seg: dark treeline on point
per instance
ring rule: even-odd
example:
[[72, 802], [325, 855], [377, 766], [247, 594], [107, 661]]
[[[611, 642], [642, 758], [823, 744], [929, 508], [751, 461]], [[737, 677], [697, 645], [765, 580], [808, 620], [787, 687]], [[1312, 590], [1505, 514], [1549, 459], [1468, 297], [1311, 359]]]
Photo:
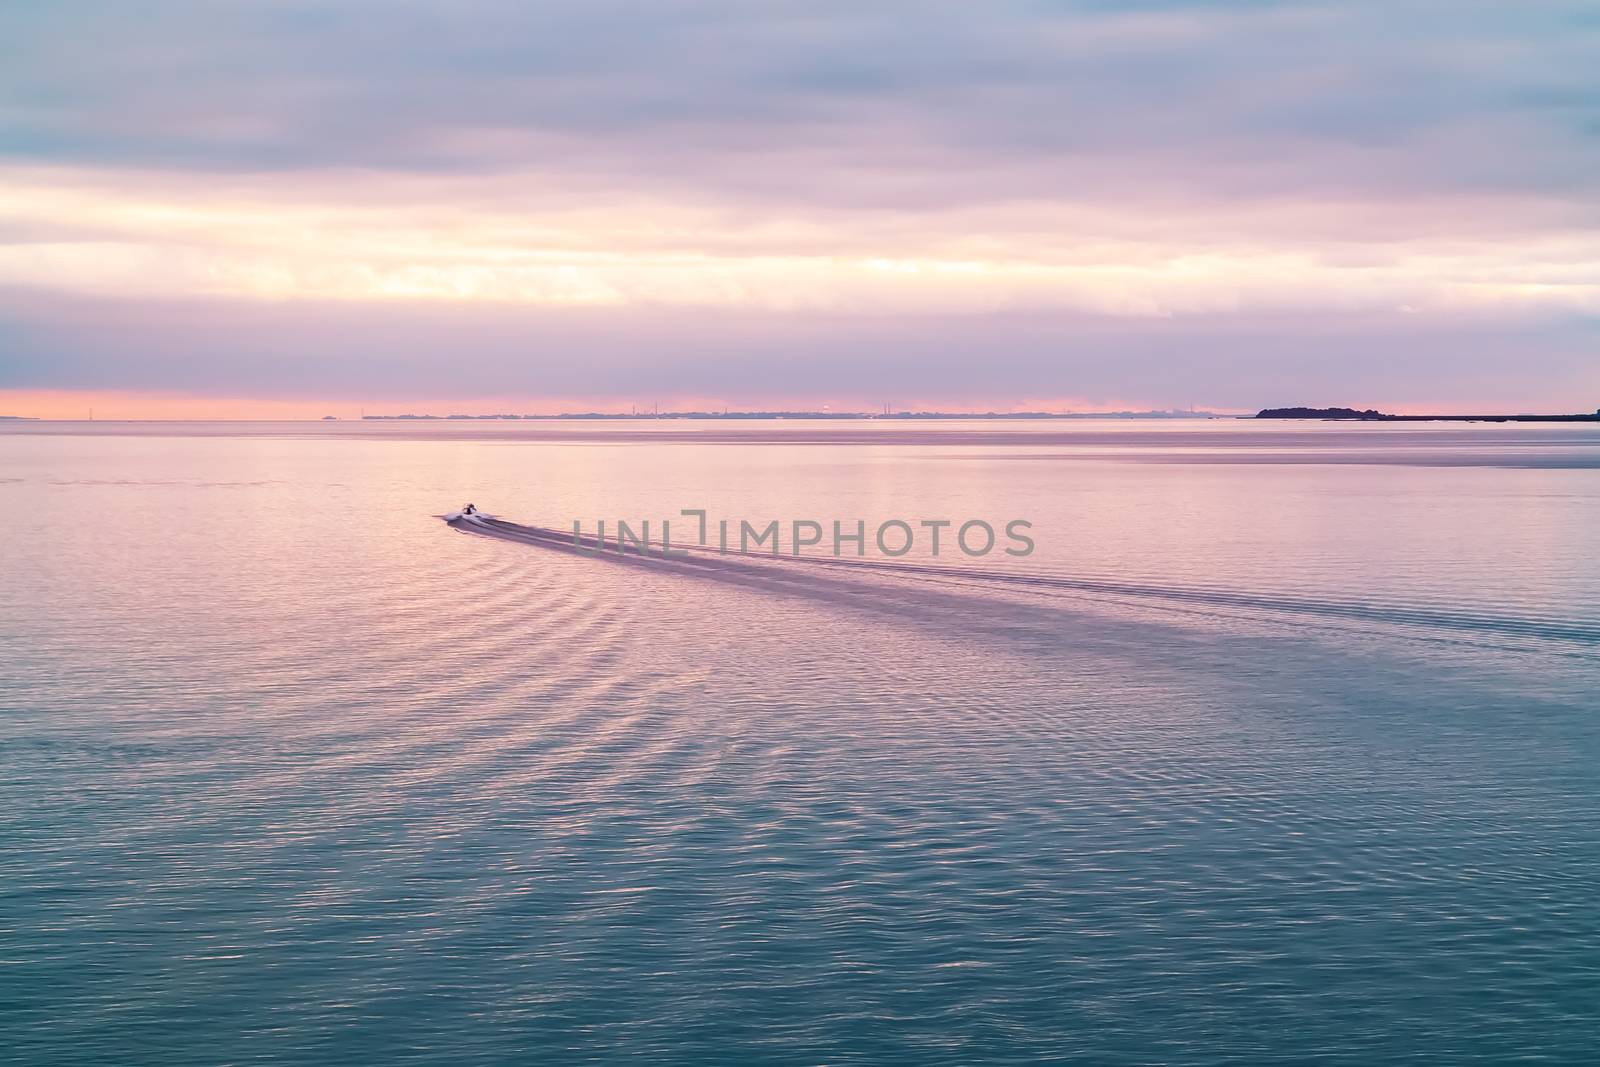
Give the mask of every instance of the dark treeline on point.
[[1342, 407], [1317, 408], [1303, 407], [1262, 409], [1254, 418], [1261, 419], [1309, 419], [1375, 421], [1476, 421], [1499, 422], [1600, 422], [1600, 409], [1593, 414], [1508, 414], [1486, 415], [1400, 415], [1383, 413], [1373, 409], [1359, 410]]

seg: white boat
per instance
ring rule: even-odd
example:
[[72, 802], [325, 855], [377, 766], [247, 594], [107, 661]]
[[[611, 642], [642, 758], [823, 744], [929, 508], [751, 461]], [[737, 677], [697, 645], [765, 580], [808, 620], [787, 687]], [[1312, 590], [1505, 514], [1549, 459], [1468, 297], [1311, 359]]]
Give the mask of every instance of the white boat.
[[476, 524], [493, 516], [487, 515], [476, 509], [474, 505], [468, 503], [464, 508], [446, 513], [440, 516], [446, 523], [451, 524], [469, 523]]

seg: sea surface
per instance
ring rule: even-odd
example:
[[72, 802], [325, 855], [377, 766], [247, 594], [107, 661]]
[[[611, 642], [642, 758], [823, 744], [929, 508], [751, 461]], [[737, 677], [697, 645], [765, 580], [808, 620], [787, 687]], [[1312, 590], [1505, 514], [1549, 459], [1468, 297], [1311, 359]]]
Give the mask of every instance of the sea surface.
[[[24, 1064], [417, 1064], [1594, 1063], [1600, 1044], [1600, 426], [1237, 422], [662, 422], [127, 424], [0, 423], [0, 1062]], [[453, 529], [436, 517], [467, 502], [517, 524], [556, 530], [669, 519], [675, 542], [694, 541], [696, 518], [862, 523], [989, 520], [1002, 546], [978, 558], [916, 542], [904, 556], [745, 558], [700, 550], [677, 562]], [[1028, 521], [1032, 555], [1005, 556], [1004, 523]]]

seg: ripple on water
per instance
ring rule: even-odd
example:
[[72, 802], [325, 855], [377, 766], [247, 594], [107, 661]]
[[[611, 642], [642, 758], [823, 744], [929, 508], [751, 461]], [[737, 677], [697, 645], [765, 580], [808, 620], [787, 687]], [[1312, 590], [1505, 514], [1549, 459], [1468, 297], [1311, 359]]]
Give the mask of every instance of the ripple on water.
[[[1584, 1062], [1597, 1037], [1592, 993], [1600, 977], [1600, 816], [1593, 664], [1560, 635], [1468, 632], [1483, 610], [1387, 592], [1363, 598], [1304, 591], [1289, 605], [1226, 598], [1226, 582], [1184, 579], [1146, 596], [1124, 575], [1039, 594], [854, 573], [807, 584], [714, 580], [620, 566], [427, 528], [336, 536], [296, 518], [263, 549], [244, 518], [219, 517], [144, 557], [155, 578], [95, 608], [1, 629], [0, 917], [7, 931], [0, 985], [9, 1049], [19, 1062], [617, 1061], [740, 1062]], [[96, 533], [106, 564], [60, 528], [58, 551], [110, 575], [120, 527]], [[1546, 628], [1583, 615], [1524, 605], [1494, 616]], [[1428, 616], [1386, 625], [1372, 613], [1410, 604]]]

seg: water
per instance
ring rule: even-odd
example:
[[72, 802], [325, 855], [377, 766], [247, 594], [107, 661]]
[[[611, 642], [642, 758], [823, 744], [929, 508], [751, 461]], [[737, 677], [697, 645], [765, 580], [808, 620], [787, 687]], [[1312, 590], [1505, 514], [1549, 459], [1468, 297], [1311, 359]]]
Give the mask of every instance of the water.
[[[1589, 1062], [1600, 1035], [1600, 566], [1600, 432], [1582, 427], [1186, 423], [21, 425], [0, 429], [0, 504], [9, 515], [0, 580], [0, 1045], [16, 1063], [651, 1062], [704, 1063]], [[929, 557], [925, 544], [886, 568], [716, 558], [690, 570], [451, 531], [433, 516], [466, 500], [524, 524], [673, 517], [684, 507], [736, 519], [1026, 518], [1039, 549], [1027, 559]]]

